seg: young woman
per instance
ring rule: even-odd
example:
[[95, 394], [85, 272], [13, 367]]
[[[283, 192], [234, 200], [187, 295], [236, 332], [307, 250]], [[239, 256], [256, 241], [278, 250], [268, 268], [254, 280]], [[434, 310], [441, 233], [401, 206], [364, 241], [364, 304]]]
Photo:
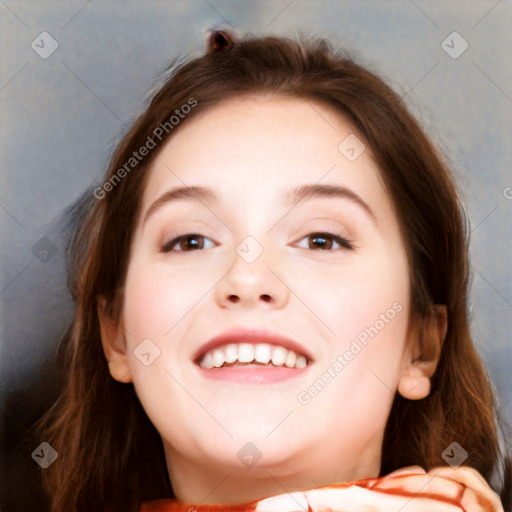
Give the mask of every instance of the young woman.
[[40, 424], [42, 436], [58, 453], [58, 459], [43, 473], [54, 511], [287, 510], [429, 510], [456, 511], [504, 510], [497, 493], [503, 492], [503, 459], [492, 388], [470, 336], [467, 314], [468, 272], [466, 225], [451, 175], [432, 144], [396, 94], [375, 75], [335, 51], [323, 40], [299, 42], [273, 37], [236, 41], [225, 31], [213, 31], [207, 54], [177, 66], [119, 145], [105, 179], [82, 205], [82, 217], [72, 245], [71, 286], [77, 312], [62, 347], [64, 379], [62, 396]]

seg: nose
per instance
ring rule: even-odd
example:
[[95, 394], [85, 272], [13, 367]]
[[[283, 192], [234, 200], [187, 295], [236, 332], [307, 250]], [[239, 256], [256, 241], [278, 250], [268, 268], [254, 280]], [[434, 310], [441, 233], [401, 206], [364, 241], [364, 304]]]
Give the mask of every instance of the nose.
[[269, 251], [264, 250], [262, 254], [254, 261], [249, 263], [236, 252], [233, 258], [233, 266], [218, 284], [215, 291], [216, 300], [220, 307], [227, 308], [236, 307], [240, 308], [249, 307], [264, 307], [272, 309], [278, 309], [284, 307], [289, 301], [289, 289], [281, 279], [276, 258], [272, 258]]

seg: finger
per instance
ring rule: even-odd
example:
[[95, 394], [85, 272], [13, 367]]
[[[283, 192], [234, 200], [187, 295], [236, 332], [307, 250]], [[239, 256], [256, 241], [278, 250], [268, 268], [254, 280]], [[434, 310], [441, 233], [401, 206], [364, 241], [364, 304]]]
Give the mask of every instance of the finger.
[[451, 479], [441, 477], [434, 474], [427, 474], [423, 475], [400, 475], [399, 477], [379, 482], [371, 488], [375, 490], [393, 490], [412, 495], [426, 495], [451, 500], [457, 504], [464, 489], [464, 485]]
[[380, 484], [382, 482], [386, 482], [392, 478], [402, 477], [406, 475], [413, 475], [426, 474], [425, 469], [418, 465], [413, 465], [411, 466], [403, 467], [388, 474], [377, 478], [375, 481], [370, 483], [369, 488], [373, 488], [376, 484]]
[[461, 466], [457, 468], [445, 467], [436, 467], [431, 469], [428, 473], [434, 473], [443, 477], [452, 479], [465, 484], [468, 487], [470, 487], [478, 492], [485, 493], [490, 489], [489, 485], [480, 473], [473, 468], [466, 466]]
[[411, 466], [405, 467], [394, 471], [384, 476], [385, 479], [406, 474], [426, 474], [426, 473], [425, 469], [418, 465], [415, 465]]
[[461, 466], [457, 468], [441, 467], [432, 468], [428, 473], [435, 473], [439, 476], [457, 481], [466, 485], [466, 487], [471, 488], [478, 498], [480, 503], [485, 507], [484, 510], [488, 510], [494, 512], [503, 512], [503, 507], [500, 499], [483, 477], [476, 469], [466, 466]]
[[470, 512], [488, 512], [492, 510], [488, 508], [481, 505], [477, 496], [471, 488], [466, 488], [461, 500], [460, 503], [464, 510]]
[[423, 512], [427, 511], [444, 512], [462, 512], [461, 507], [453, 503], [424, 496], [412, 496], [393, 493], [389, 491], [377, 491], [354, 486], [346, 489], [318, 489], [305, 492], [311, 510], [317, 512], [322, 507], [328, 507], [337, 512], [359, 512], [363, 510], [373, 510], [381, 512]]

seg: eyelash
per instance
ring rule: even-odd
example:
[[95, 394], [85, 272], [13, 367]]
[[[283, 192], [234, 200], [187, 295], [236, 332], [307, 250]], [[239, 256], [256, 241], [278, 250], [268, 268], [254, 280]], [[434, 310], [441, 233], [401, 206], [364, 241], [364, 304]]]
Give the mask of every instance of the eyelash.
[[[300, 239], [301, 241], [308, 237], [315, 236], [315, 238], [329, 238], [340, 245], [340, 249], [351, 250], [355, 249], [352, 242], [343, 237], [327, 232], [313, 232]], [[187, 233], [179, 236], [162, 245], [161, 252], [165, 253], [172, 252], [193, 252], [194, 249], [190, 251], [176, 251], [172, 248], [179, 242], [184, 239], [188, 237], [193, 237], [207, 239], [205, 236], [197, 233]], [[323, 250], [325, 252], [334, 252], [331, 250]], [[317, 249], [321, 251], [322, 249]]]

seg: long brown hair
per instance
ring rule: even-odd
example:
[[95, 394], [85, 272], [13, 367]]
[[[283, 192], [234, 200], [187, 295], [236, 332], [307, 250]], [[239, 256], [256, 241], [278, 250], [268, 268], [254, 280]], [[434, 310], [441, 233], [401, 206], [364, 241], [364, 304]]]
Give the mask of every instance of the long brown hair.
[[[248, 94], [286, 95], [323, 102], [350, 120], [371, 149], [395, 208], [408, 249], [411, 286], [411, 318], [420, 323], [429, 320], [434, 303], [448, 306], [448, 329], [432, 384], [431, 394], [423, 400], [409, 401], [396, 394], [386, 429], [383, 445], [381, 475], [412, 463], [428, 468], [445, 464], [441, 454], [454, 440], [469, 453], [464, 465], [474, 466], [488, 481], [502, 464], [493, 389], [470, 336], [467, 312], [468, 288], [468, 240], [466, 220], [450, 173], [435, 147], [406, 108], [402, 99], [383, 81], [322, 39], [246, 38], [233, 44], [229, 34], [212, 33], [210, 50], [203, 55], [171, 66], [169, 76], [116, 149], [105, 177], [111, 185], [88, 195], [80, 206], [80, 221], [72, 241], [70, 261], [70, 289], [76, 304], [76, 314], [61, 347], [63, 372], [62, 395], [38, 425], [42, 436], [60, 455], [44, 473], [44, 482], [55, 512], [90, 511], [137, 511], [142, 501], [173, 496], [159, 434], [150, 422], [136, 396], [132, 384], [120, 384], [110, 376], [101, 343], [97, 309], [99, 297], [106, 297], [111, 317], [118, 318], [122, 305], [122, 289], [129, 261], [129, 249], [150, 165], [163, 144], [195, 116], [233, 97]], [[135, 165], [125, 165], [150, 137], [157, 146]], [[170, 115], [193, 100], [197, 104], [174, 126], [169, 124]], [[430, 352], [429, 340], [423, 339], [423, 352]], [[159, 137], [154, 136], [156, 128], [164, 126]]]

